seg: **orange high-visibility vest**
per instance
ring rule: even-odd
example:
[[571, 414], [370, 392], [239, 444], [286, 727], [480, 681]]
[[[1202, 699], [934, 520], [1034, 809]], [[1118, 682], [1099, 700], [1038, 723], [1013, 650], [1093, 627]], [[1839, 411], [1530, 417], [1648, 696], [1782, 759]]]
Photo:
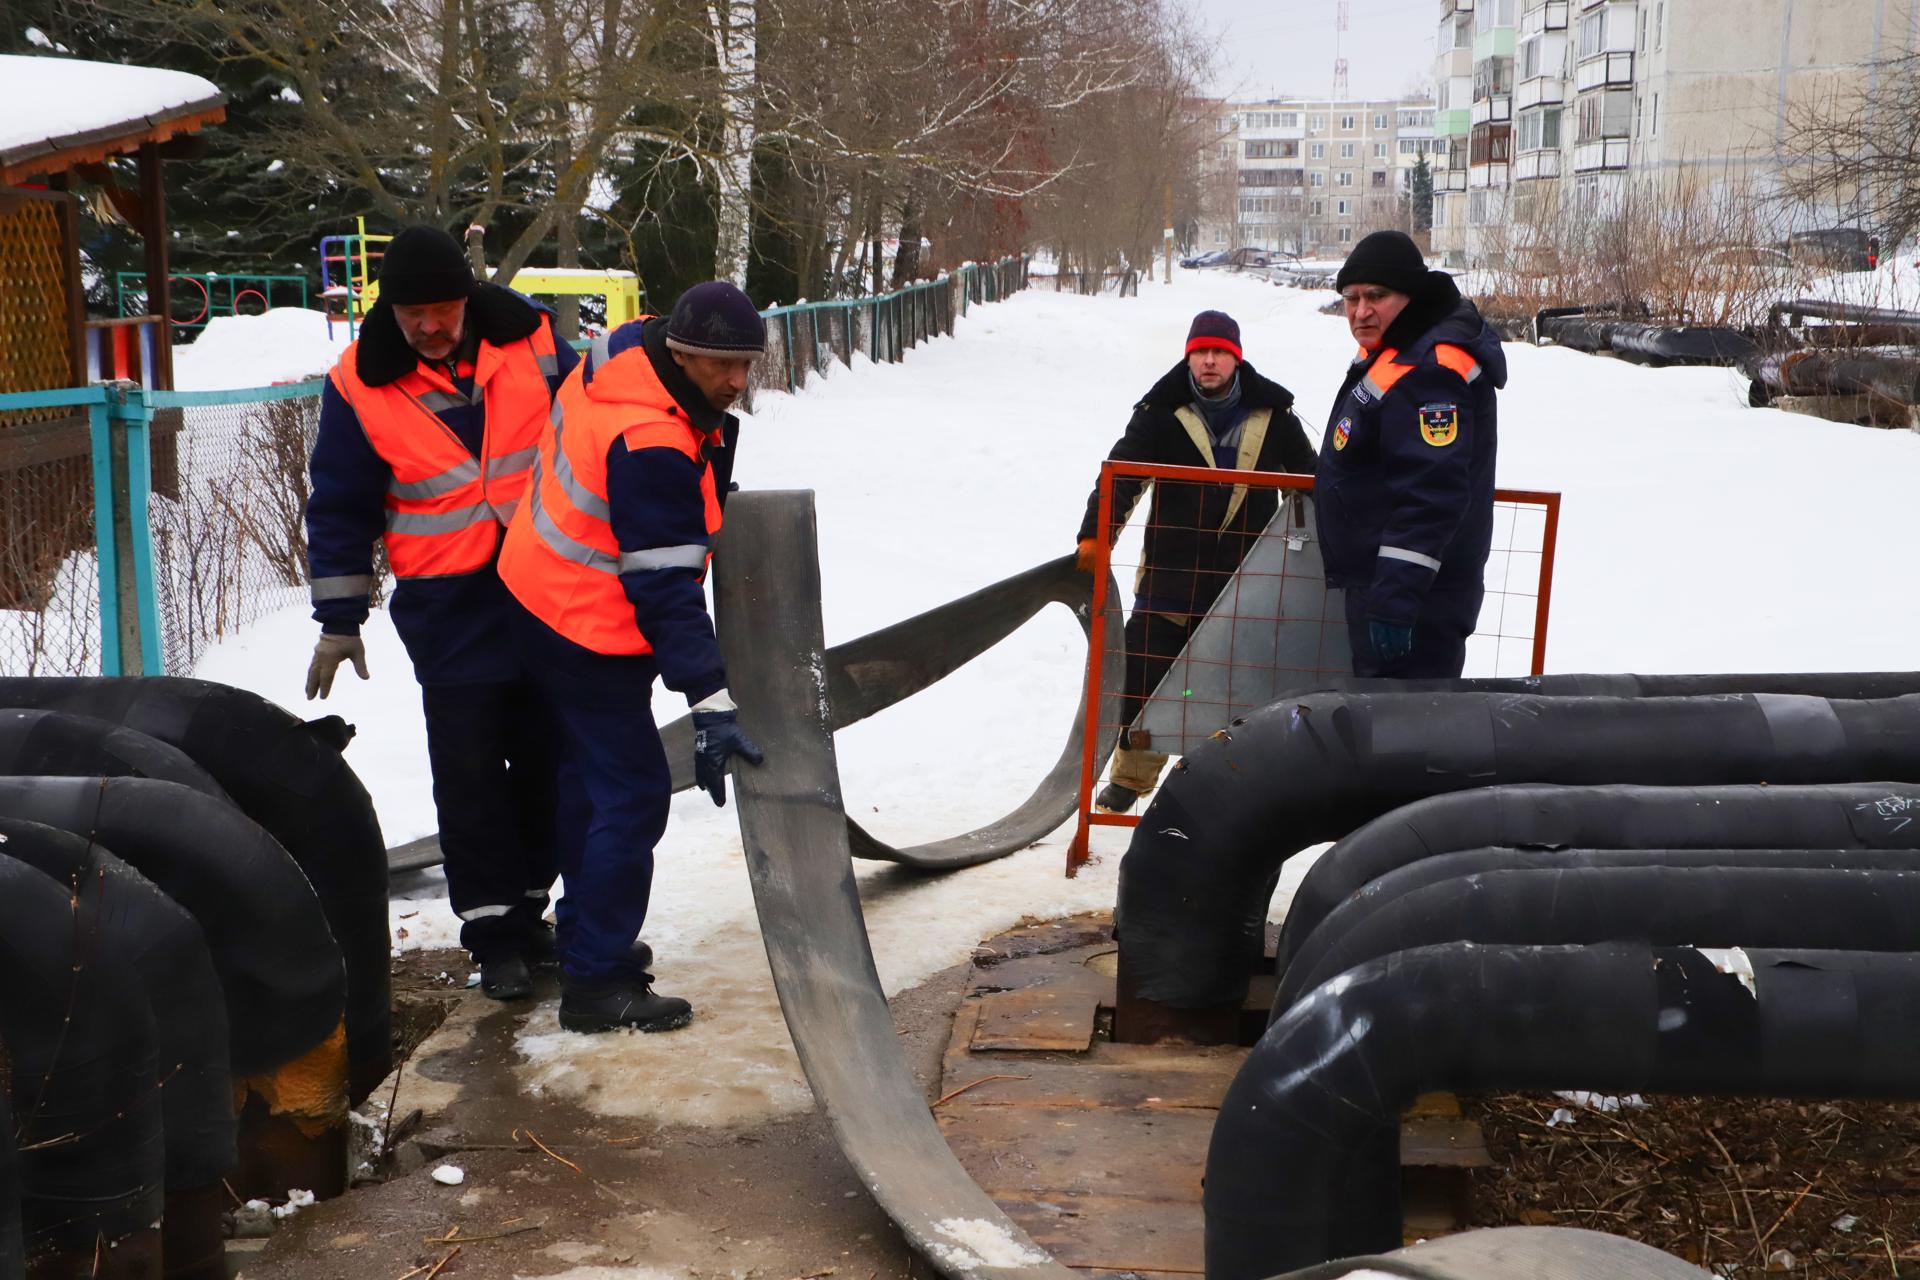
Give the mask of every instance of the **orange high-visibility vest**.
[[[1372, 363], [1361, 384], [1377, 400], [1383, 399], [1396, 383], [1417, 366], [1397, 363], [1398, 349], [1382, 348], [1372, 359]], [[1480, 376], [1480, 366], [1471, 354], [1458, 346], [1441, 343], [1432, 348], [1435, 363], [1456, 373], [1469, 384]], [[1362, 347], [1355, 362], [1369, 358], [1369, 353]]]
[[[483, 338], [475, 359], [472, 398], [464, 397], [440, 369], [422, 364], [392, 383], [370, 387], [357, 373], [357, 342], [351, 343], [329, 376], [355, 413], [373, 449], [391, 468], [383, 538], [392, 570], [398, 578], [451, 576], [479, 571], [491, 562], [501, 534], [526, 490], [540, 432], [544, 429], [550, 408], [548, 376], [559, 368], [551, 329], [544, 319], [531, 336], [498, 347]], [[438, 410], [471, 403], [484, 404], [483, 443], [478, 458], [437, 415]]]
[[[702, 453], [703, 443], [720, 439], [695, 427], [658, 378], [645, 351], [637, 344], [613, 356], [604, 336], [567, 378], [554, 402], [550, 428], [542, 433], [528, 494], [509, 526], [499, 559], [500, 578], [522, 605], [558, 633], [595, 653], [637, 655], [652, 651], [618, 578], [622, 572], [687, 567], [705, 576], [711, 540], [722, 524], [713, 474]], [[629, 451], [665, 447], [681, 452], [698, 466], [709, 544], [621, 551], [610, 520], [606, 456], [616, 439], [624, 439]]]

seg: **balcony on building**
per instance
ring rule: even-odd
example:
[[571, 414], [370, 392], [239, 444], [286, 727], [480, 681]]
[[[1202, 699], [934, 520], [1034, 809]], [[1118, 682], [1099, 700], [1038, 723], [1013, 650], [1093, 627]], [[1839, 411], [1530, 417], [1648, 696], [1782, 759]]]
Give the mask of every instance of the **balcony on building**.
[[1476, 126], [1510, 120], [1512, 112], [1512, 101], [1506, 94], [1501, 94], [1478, 99], [1472, 104], [1471, 115], [1471, 125]]
[[1557, 150], [1536, 150], [1519, 153], [1514, 160], [1511, 173], [1515, 182], [1558, 177], [1561, 169], [1561, 153]]
[[1565, 99], [1565, 82], [1559, 75], [1540, 75], [1524, 81], [1516, 89], [1513, 104], [1514, 111], [1521, 111], [1538, 106], [1562, 104]]
[[1628, 165], [1630, 142], [1624, 138], [1612, 138], [1579, 143], [1573, 148], [1572, 165], [1576, 173], [1626, 169]]
[[1441, 19], [1444, 20], [1457, 14], [1470, 13], [1474, 10], [1474, 0], [1441, 0]]
[[1575, 76], [1576, 90], [1583, 92], [1596, 88], [1631, 85], [1633, 79], [1634, 55], [1630, 52], [1608, 52], [1584, 59], [1577, 64]]
[[1546, 0], [1546, 4], [1537, 1], [1520, 16], [1519, 33], [1523, 37], [1545, 31], [1564, 31], [1568, 24], [1568, 0]]

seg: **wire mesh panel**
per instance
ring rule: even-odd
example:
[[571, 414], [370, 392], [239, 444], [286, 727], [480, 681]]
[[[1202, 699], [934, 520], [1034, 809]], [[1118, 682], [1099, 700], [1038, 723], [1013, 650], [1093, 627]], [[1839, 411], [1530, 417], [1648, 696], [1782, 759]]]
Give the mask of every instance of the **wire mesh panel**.
[[177, 416], [175, 483], [162, 486], [157, 465], [151, 522], [165, 671], [185, 675], [210, 644], [261, 618], [306, 600], [306, 542], [303, 515], [307, 489], [307, 464], [318, 423], [318, 383], [281, 398], [223, 403], [188, 394], [161, 396], [155, 423], [156, 461], [167, 415]]
[[69, 409], [54, 419], [0, 426], [0, 671], [7, 675], [88, 675], [101, 671], [98, 565], [94, 549], [94, 483], [88, 418]]
[[[1089, 655], [1088, 744], [1083, 762], [1079, 830], [1069, 852], [1069, 870], [1086, 860], [1089, 825], [1133, 825], [1136, 814], [1092, 811], [1103, 777], [1137, 796], [1153, 789], [1171, 756], [1183, 755], [1233, 721], [1323, 677], [1352, 673], [1344, 593], [1326, 583], [1321, 563], [1310, 476], [1109, 462], [1101, 470], [1097, 547], [1112, 547], [1096, 571], [1093, 640]], [[1500, 490], [1496, 497], [1493, 549], [1486, 566], [1478, 626], [1467, 647], [1465, 676], [1517, 676], [1543, 671], [1559, 494]], [[1117, 723], [1101, 720], [1101, 672], [1116, 657], [1123, 672]], [[1117, 636], [1101, 623], [1110, 571], [1125, 594], [1126, 622]], [[1112, 761], [1097, 760], [1095, 742], [1120, 740]], [[1135, 499], [1147, 517], [1140, 527], [1122, 532]]]

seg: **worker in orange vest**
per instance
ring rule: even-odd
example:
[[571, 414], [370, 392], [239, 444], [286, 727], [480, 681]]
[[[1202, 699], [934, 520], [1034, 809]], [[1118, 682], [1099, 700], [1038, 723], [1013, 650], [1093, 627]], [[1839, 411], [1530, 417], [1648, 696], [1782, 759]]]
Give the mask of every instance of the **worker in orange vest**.
[[656, 844], [665, 830], [671, 791], [670, 769], [650, 710], [654, 677], [685, 697], [694, 714], [696, 779], [717, 804], [725, 804], [725, 773], [736, 756], [758, 765], [763, 753], [739, 728], [704, 592], [705, 575], [730, 480], [739, 423], [727, 410], [746, 389], [752, 363], [765, 349], [765, 324], [746, 294], [727, 282], [710, 282], [689, 288], [667, 317], [641, 317], [599, 340], [557, 395], [550, 428], [541, 435], [533, 482], [507, 533], [499, 567], [502, 579], [523, 608], [514, 623], [522, 654], [560, 718], [564, 736], [563, 813], [585, 812], [584, 830], [562, 830], [560, 855], [563, 895], [556, 909], [563, 984], [558, 1021], [569, 1031], [671, 1030], [691, 1021], [690, 1002], [654, 992], [650, 948], [637, 938], [647, 916]]
[[312, 601], [322, 631], [307, 673], [306, 697], [326, 697], [343, 662], [368, 678], [362, 628], [375, 581], [372, 546], [381, 540], [396, 581], [388, 608], [422, 688], [430, 766], [451, 907], [462, 921], [461, 941], [479, 964], [485, 993], [504, 1000], [532, 994], [530, 965], [552, 960], [555, 944], [544, 918], [555, 869], [558, 727], [522, 667], [508, 635], [508, 617], [517, 610], [495, 571], [503, 531], [528, 486], [536, 441], [547, 423], [553, 394], [580, 358], [559, 336], [549, 310], [506, 288], [476, 282], [461, 245], [440, 229], [419, 225], [390, 241], [380, 269], [380, 296], [324, 385], [306, 516]]

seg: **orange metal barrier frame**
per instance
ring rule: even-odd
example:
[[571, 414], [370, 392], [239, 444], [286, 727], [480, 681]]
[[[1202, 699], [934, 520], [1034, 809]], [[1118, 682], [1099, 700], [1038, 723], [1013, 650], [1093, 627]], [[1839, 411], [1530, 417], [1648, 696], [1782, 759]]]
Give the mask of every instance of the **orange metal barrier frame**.
[[[1091, 826], [1135, 826], [1140, 815], [1095, 813], [1092, 806], [1093, 789], [1106, 762], [1098, 757], [1101, 696], [1100, 675], [1105, 646], [1105, 612], [1113, 537], [1113, 485], [1118, 477], [1312, 491], [1315, 479], [1308, 475], [1136, 463], [1108, 460], [1102, 463], [1099, 481], [1096, 528], [1106, 536], [1096, 537], [1096, 559], [1091, 613], [1084, 741], [1076, 830], [1067, 854], [1066, 873], [1070, 877], [1090, 859], [1088, 844]], [[1542, 507], [1545, 516], [1531, 661], [1531, 674], [1543, 674], [1561, 494], [1547, 491], [1496, 489], [1495, 502]]]

